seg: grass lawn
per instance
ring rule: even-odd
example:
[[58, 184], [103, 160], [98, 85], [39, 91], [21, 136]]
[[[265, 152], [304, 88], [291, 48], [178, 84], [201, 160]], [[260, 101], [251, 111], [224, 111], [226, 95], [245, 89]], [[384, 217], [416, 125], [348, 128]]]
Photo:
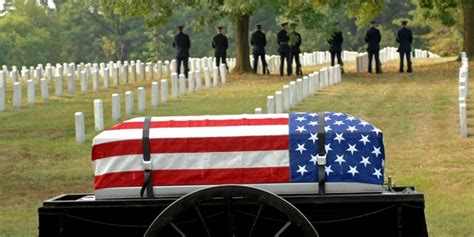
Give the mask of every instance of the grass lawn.
[[[398, 185], [415, 185], [418, 191], [425, 193], [427, 222], [431, 236], [474, 236], [474, 103], [469, 101], [468, 110], [471, 138], [460, 139], [457, 99], [458, 70], [460, 63], [451, 58], [432, 60], [416, 60], [414, 64], [415, 74], [396, 74], [398, 64], [394, 62], [384, 65], [384, 75], [355, 74], [354, 64], [348, 64], [341, 84], [325, 89], [296, 106], [295, 111], [323, 111], [346, 112], [375, 124], [384, 131], [386, 155], [386, 177], [392, 176]], [[95, 134], [93, 126], [93, 100], [99, 98], [104, 100], [106, 127], [111, 127], [111, 93], [120, 93], [122, 101], [122, 114], [124, 109], [124, 90], [135, 90], [140, 85], [146, 86], [148, 97], [151, 89], [150, 82], [141, 82], [94, 92], [59, 98], [52, 97], [48, 102], [38, 101], [37, 105], [30, 107], [25, 104], [22, 109], [11, 109], [11, 90], [7, 90], [7, 111], [0, 114], [0, 236], [37, 236], [37, 209], [44, 200], [63, 193], [93, 192], [93, 177], [90, 158], [90, 142]], [[154, 109], [149, 106], [145, 113], [124, 118], [145, 115], [156, 115], [227, 114], [253, 113], [255, 107], [266, 108], [266, 95], [272, 95], [291, 79], [276, 76], [232, 75], [227, 85], [186, 96]], [[77, 110], [84, 112], [86, 117], [86, 145], [76, 145], [74, 136], [74, 114]], [[472, 69], [470, 81], [474, 80]], [[55, 93], [52, 86], [49, 94]], [[22, 93], [26, 99], [26, 88]]]

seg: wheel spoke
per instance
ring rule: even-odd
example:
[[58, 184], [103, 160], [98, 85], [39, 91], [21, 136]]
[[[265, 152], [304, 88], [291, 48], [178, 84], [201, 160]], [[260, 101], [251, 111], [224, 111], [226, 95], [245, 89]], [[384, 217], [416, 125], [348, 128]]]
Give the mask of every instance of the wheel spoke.
[[233, 237], [234, 235], [234, 220], [232, 206], [232, 197], [225, 197], [226, 213], [228, 225], [227, 228], [227, 236], [229, 237]]
[[175, 223], [171, 222], [170, 223], [170, 224], [174, 229], [175, 230], [182, 236], [180, 237], [186, 237], [186, 236], [183, 231], [180, 230]]
[[257, 222], [259, 218], [261, 213], [264, 206], [265, 205], [261, 204], [260, 203], [259, 208], [256, 215], [252, 225], [248, 236], [251, 237], [255, 228]]
[[291, 224], [293, 222], [289, 221], [275, 234], [275, 237], [279, 237]]
[[206, 223], [201, 213], [200, 209], [198, 205], [197, 206], [196, 204], [195, 209], [200, 219], [203, 226], [206, 231], [208, 237], [211, 237], [211, 235]]

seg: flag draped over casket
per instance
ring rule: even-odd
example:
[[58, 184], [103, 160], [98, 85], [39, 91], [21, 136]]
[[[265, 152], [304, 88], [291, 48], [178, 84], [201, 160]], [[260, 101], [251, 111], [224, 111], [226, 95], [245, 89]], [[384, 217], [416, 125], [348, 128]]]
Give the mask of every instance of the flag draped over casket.
[[[179, 195], [200, 188], [204, 185], [233, 184], [245, 184], [257, 186], [280, 194], [299, 193], [317, 193], [319, 176], [317, 160], [320, 146], [318, 139], [323, 135], [326, 161], [323, 167], [327, 193], [362, 192], [378, 192], [382, 191], [385, 158], [382, 132], [372, 124], [347, 114], [326, 112], [318, 113], [196, 116], [152, 117], [149, 130], [149, 144], [153, 187], [157, 195]], [[140, 189], [144, 183], [143, 140], [143, 130], [145, 118], [141, 117], [123, 122], [97, 135], [93, 140], [92, 159], [95, 178], [94, 184], [97, 198], [132, 197], [140, 197]]]

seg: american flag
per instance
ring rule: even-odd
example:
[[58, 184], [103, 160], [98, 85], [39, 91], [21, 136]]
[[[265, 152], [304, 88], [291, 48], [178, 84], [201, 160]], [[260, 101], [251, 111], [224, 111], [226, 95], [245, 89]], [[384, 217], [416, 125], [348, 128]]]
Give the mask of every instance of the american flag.
[[[318, 182], [318, 171], [315, 159], [317, 153], [318, 113], [293, 113], [287, 114], [234, 115], [195, 116], [152, 117], [150, 129], [150, 144], [154, 186], [206, 185], [225, 184], [258, 184], [305, 183]], [[325, 112], [325, 117], [327, 164], [325, 168], [327, 182], [383, 184], [384, 150], [381, 131], [369, 123], [346, 114]], [[97, 135], [93, 140], [92, 159], [95, 178], [94, 185], [96, 191], [121, 188], [141, 187], [144, 181], [142, 139], [144, 118], [140, 117], [123, 122]]]

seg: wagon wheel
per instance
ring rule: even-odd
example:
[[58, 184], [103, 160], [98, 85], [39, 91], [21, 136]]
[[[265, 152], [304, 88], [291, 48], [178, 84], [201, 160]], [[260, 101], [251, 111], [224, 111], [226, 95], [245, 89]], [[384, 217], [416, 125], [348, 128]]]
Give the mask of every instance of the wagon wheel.
[[[317, 237], [318, 233], [308, 219], [294, 206], [284, 199], [270, 192], [260, 189], [252, 187], [239, 185], [221, 185], [199, 190], [188, 194], [178, 199], [162, 211], [149, 227], [145, 234], [146, 237], [167, 235], [171, 232], [177, 236], [241, 236], [279, 236], [284, 235], [286, 231], [290, 230], [297, 231], [298, 236]], [[238, 212], [236, 202], [246, 202], [242, 206], [253, 204], [258, 207], [252, 215], [247, 212]], [[218, 202], [223, 210], [206, 216], [202, 211], [212, 203]], [[180, 227], [182, 223], [194, 221], [178, 221], [184, 217], [188, 218], [192, 215], [196, 216], [194, 223], [191, 228]], [[244, 227], [242, 223], [236, 224], [237, 214], [246, 213], [247, 220]], [[272, 224], [260, 227], [258, 235], [256, 230], [259, 223], [270, 220], [277, 221]], [[280, 213], [277, 215], [272, 215], [273, 218], [264, 217], [263, 213], [264, 209], [273, 213]], [[216, 233], [215, 229], [224, 230], [224, 233]], [[217, 219], [220, 223], [210, 221], [211, 218]], [[197, 235], [197, 231], [203, 231]], [[281, 217], [276, 220], [276, 216]]]

